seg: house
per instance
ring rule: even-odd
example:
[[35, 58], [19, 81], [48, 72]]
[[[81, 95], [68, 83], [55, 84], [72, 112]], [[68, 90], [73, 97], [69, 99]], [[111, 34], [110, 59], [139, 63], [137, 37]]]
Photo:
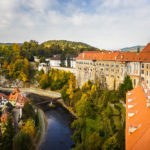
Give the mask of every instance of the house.
[[40, 59], [36, 56], [34, 56], [34, 61], [39, 63], [40, 61]]
[[11, 94], [10, 92], [9, 98], [9, 102], [14, 106], [19, 107], [23, 107], [26, 101], [28, 101], [28, 97], [27, 99], [26, 96], [20, 92], [20, 91], [17, 87]]
[[48, 73], [48, 72], [50, 69], [49, 65], [46, 63], [40, 63], [38, 67], [38, 71], [44, 70], [43, 71], [45, 72], [43, 73]]
[[60, 59], [61, 55], [59, 54], [57, 54], [53, 56], [50, 60], [50, 66], [54, 66], [59, 67], [61, 63]]
[[142, 82], [142, 84], [137, 86], [137, 87], [130, 91], [126, 94], [126, 121], [125, 136], [126, 150], [149, 150], [150, 148], [150, 118], [149, 120], [150, 114], [150, 90], [147, 86], [145, 82]]
[[3, 108], [9, 101], [8, 100], [8, 96], [4, 95], [6, 94], [0, 93], [0, 108]]

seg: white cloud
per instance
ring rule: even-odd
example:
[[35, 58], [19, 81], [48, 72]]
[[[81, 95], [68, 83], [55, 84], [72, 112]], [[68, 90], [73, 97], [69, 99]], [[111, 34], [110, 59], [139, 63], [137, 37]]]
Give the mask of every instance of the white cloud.
[[[148, 0], [129, 0], [93, 0], [89, 7], [86, 2], [82, 2], [81, 6], [79, 7], [80, 4], [73, 0], [66, 3], [61, 3], [57, 0], [11, 0], [1, 0], [0, 3], [0, 34], [1, 32], [0, 41], [3, 42], [22, 42], [26, 40], [34, 39], [40, 41], [50, 40], [57, 39], [62, 39], [78, 41], [86, 42], [94, 46], [101, 48], [107, 48], [112, 49], [135, 45], [140, 44], [145, 44], [150, 41], [150, 32], [149, 28], [150, 20], [150, 5]], [[83, 11], [81, 7], [88, 7], [89, 11]], [[89, 13], [91, 9], [93, 9], [93, 13]]]

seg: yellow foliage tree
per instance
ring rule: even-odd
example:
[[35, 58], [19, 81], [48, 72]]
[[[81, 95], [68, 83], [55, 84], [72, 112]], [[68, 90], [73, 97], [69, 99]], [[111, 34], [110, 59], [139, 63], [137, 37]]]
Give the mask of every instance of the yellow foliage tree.
[[72, 99], [74, 94], [74, 91], [76, 87], [76, 79], [74, 75], [72, 73], [68, 82], [69, 86], [69, 87], [66, 92], [69, 96], [70, 99]]
[[23, 126], [21, 130], [25, 132], [31, 136], [33, 139], [34, 136], [36, 131], [35, 130], [35, 121], [32, 119], [28, 119], [24, 126]]

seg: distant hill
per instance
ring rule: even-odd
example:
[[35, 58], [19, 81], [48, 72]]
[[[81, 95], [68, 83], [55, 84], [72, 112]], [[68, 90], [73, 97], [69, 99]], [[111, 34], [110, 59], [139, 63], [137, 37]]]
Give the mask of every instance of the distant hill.
[[[0, 45], [11, 45], [15, 43], [13, 43], [0, 43]], [[16, 44], [22, 45], [24, 43], [18, 43]]]
[[78, 49], [87, 48], [93, 50], [91, 49], [96, 49], [94, 50], [98, 49], [94, 47], [84, 43], [80, 42], [76, 42], [64, 40], [51, 40], [47, 41], [41, 44], [44, 44], [45, 47], [50, 47], [54, 45], [56, 46], [57, 45], [58, 46], [63, 50], [68, 47], [72, 48], [73, 49]]
[[131, 47], [126, 47], [121, 49], [121, 51], [128, 52], [137, 52], [137, 48], [139, 47], [141, 52], [145, 46], [133, 46]]

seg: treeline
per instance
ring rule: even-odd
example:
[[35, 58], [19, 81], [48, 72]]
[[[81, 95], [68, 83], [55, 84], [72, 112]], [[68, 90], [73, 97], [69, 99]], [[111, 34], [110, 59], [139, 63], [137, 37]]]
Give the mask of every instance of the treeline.
[[[99, 81], [93, 83], [90, 81], [84, 84], [82, 88], [76, 88], [76, 82], [73, 77], [69, 82], [64, 86], [61, 93], [63, 98], [64, 102], [74, 110], [78, 117], [72, 124], [72, 128], [74, 129], [73, 140], [75, 144], [74, 150], [124, 150], [125, 148], [125, 108], [119, 101], [125, 99], [124, 94], [127, 91], [132, 89], [132, 83], [128, 75], [125, 79], [124, 83], [120, 85], [119, 89], [117, 91], [113, 91], [107, 90], [107, 86], [103, 82]], [[124, 93], [123, 90], [122, 85], [127, 88], [124, 88]]]
[[47, 74], [46, 75], [43, 71], [39, 71], [36, 77], [38, 82], [39, 83], [41, 88], [44, 89], [49, 88], [51, 90], [58, 90], [62, 89], [64, 85], [67, 85], [70, 80], [71, 77], [74, 76], [72, 73], [61, 70], [53, 69]]
[[75, 55], [77, 55], [84, 50], [94, 50], [96, 49], [88, 45], [80, 43], [72, 42], [64, 41], [66, 42], [60, 41], [54, 41], [50, 44], [48, 45], [49, 42], [44, 43], [42, 44], [38, 44], [38, 42], [33, 40], [29, 41], [31, 42], [25, 42], [21, 45], [17, 44], [5, 45], [0, 45], [0, 60], [1, 70], [0, 74], [5, 75], [6, 78], [9, 79], [17, 79], [21, 80], [25, 82], [30, 81], [30, 77], [32, 77], [34, 72], [33, 69], [33, 68], [29, 63], [30, 61], [34, 61], [34, 56], [37, 56], [42, 59], [41, 60], [46, 57], [53, 57], [53, 55], [58, 54], [62, 55], [61, 56], [61, 66], [64, 66], [64, 60], [66, 60], [67, 59], [69, 63], [69, 57], [66, 57], [72, 54]]
[[23, 115], [21, 119], [20, 118], [18, 123], [19, 131], [16, 130], [14, 124], [15, 124], [14, 119], [10, 113], [7, 119], [4, 123], [1, 123], [1, 129], [3, 129], [2, 137], [1, 135], [0, 138], [0, 149], [3, 150], [31, 150], [35, 149], [34, 140], [35, 136], [39, 129], [39, 125], [38, 112], [36, 114], [33, 107], [29, 102], [26, 102], [23, 108]]

